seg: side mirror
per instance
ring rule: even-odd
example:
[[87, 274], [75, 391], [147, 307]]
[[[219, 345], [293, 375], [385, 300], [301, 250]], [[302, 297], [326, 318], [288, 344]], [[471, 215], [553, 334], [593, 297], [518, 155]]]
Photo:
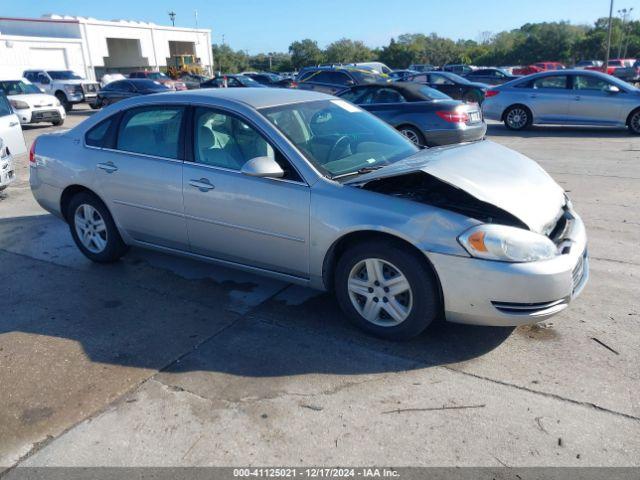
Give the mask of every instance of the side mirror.
[[241, 172], [246, 175], [256, 177], [281, 178], [284, 176], [284, 172], [278, 163], [274, 159], [264, 156], [254, 158], [246, 162], [241, 168]]
[[609, 84], [609, 85], [606, 86], [604, 90], [606, 93], [613, 94], [618, 93], [620, 92], [620, 88], [614, 85]]

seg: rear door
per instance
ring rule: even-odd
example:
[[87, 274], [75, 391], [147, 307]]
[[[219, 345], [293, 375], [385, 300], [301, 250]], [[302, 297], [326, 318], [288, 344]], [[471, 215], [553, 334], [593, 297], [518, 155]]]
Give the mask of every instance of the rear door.
[[179, 105], [159, 105], [128, 109], [121, 115], [114, 115], [89, 131], [85, 138], [86, 147], [95, 150], [89, 157], [95, 162], [94, 189], [106, 201], [118, 225], [137, 241], [184, 251], [188, 250], [188, 244], [182, 197], [182, 159], [184, 155], [184, 144], [182, 132], [186, 108]]
[[531, 83], [531, 87], [528, 92], [529, 104], [533, 112], [534, 117], [537, 122], [558, 123], [566, 123], [569, 119], [569, 102], [573, 92], [569, 88], [569, 77], [565, 74], [559, 74], [557, 75], [548, 75], [534, 79]]
[[18, 116], [14, 113], [7, 97], [0, 91], [0, 138], [9, 149], [10, 153], [15, 156], [26, 153], [26, 145]]
[[[309, 223], [310, 189], [290, 163], [284, 157], [260, 132], [246, 121], [229, 112], [202, 107], [194, 108], [193, 133], [193, 161], [185, 162], [183, 188], [185, 210], [192, 253], [305, 278], [309, 276]], [[285, 171], [285, 177], [280, 179], [250, 177], [240, 171], [245, 162], [259, 156], [267, 156], [275, 159]]]

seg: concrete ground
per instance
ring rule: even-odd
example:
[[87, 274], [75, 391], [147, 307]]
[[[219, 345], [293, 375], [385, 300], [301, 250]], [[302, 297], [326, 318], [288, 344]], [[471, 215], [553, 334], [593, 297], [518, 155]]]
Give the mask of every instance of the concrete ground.
[[[492, 123], [488, 137], [534, 158], [567, 190], [589, 226], [592, 278], [582, 296], [566, 311], [545, 324], [514, 329], [438, 324], [410, 343], [389, 343], [367, 337], [346, 322], [331, 296], [255, 276], [135, 249], [116, 265], [94, 265], [79, 254], [64, 224], [42, 211], [30, 196], [26, 158], [17, 159], [19, 179], [0, 198], [0, 466], [44, 466], [375, 465], [430, 466], [640, 466], [640, 209], [640, 140], [623, 131], [540, 128], [517, 134]], [[74, 126], [92, 112], [85, 109], [71, 113], [65, 126]], [[24, 129], [29, 144], [50, 126]]]

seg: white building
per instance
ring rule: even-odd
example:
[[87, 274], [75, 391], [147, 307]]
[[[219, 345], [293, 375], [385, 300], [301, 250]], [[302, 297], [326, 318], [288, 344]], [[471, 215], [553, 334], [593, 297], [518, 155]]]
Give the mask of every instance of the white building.
[[212, 73], [211, 30], [161, 26], [150, 23], [120, 20], [104, 21], [89, 18], [52, 15], [47, 15], [37, 19], [0, 17], [0, 72], [5, 76], [19, 76], [26, 69], [72, 70], [88, 79], [97, 80], [106, 72], [128, 72], [141, 69], [158, 70], [171, 64], [171, 59], [179, 55], [194, 55], [206, 71]]

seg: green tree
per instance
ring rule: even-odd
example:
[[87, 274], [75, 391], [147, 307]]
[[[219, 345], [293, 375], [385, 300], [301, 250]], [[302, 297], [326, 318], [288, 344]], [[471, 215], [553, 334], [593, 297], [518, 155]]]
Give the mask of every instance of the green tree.
[[235, 51], [227, 44], [218, 45], [214, 44], [212, 47], [214, 66], [214, 71], [224, 73], [236, 73], [247, 69], [249, 65], [248, 57], [243, 51]]
[[292, 65], [295, 69], [299, 69], [308, 66], [316, 65], [322, 63], [324, 58], [323, 53], [318, 46], [317, 42], [310, 39], [304, 39], [304, 40], [293, 42], [289, 47], [289, 53], [291, 57], [291, 61]]
[[374, 58], [372, 51], [361, 41], [354, 41], [349, 39], [343, 38], [328, 45], [324, 52], [325, 61], [331, 63], [350, 63], [370, 61]]

